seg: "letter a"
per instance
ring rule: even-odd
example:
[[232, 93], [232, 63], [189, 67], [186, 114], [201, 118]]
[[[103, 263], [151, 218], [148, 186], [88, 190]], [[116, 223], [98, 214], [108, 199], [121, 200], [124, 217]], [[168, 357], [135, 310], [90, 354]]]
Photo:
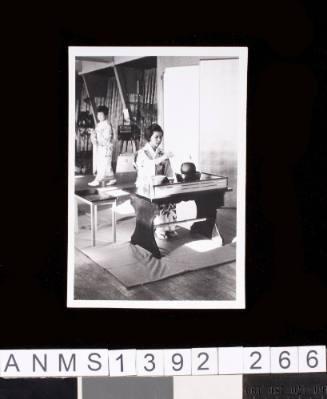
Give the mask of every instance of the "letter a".
[[17, 372], [20, 372], [20, 370], [15, 359], [14, 355], [12, 354], [11, 353], [6, 364], [6, 366], [4, 370], [5, 373], [9, 367], [15, 367]]

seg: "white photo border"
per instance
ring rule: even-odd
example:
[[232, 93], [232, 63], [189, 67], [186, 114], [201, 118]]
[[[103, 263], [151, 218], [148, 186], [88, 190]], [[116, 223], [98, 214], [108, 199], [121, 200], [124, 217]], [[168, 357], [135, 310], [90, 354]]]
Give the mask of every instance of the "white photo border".
[[[69, 65], [69, 94], [68, 171], [68, 245], [67, 262], [68, 266], [67, 275], [67, 307], [74, 308], [128, 308], [151, 309], [245, 309], [245, 257], [246, 185], [246, 120], [248, 47], [93, 47], [68, 47]], [[238, 137], [237, 172], [237, 215], [236, 278], [236, 300], [231, 300], [106, 300], [74, 300], [74, 280], [75, 268], [74, 239], [74, 223], [75, 215], [74, 192], [75, 178], [74, 174], [75, 158], [75, 59], [82, 56], [123, 56], [127, 57], [140, 56], [192, 56], [226, 58], [238, 58], [240, 69], [240, 92]]]

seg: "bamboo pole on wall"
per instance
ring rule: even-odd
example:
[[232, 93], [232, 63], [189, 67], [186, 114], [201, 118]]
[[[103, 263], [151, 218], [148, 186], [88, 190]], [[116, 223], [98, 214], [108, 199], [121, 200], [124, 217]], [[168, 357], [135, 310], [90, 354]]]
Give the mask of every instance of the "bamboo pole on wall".
[[157, 69], [155, 68], [153, 73], [154, 75], [154, 88], [153, 105], [153, 114], [155, 115], [155, 119], [156, 123], [158, 119], [157, 110]]
[[151, 71], [149, 74], [149, 93], [148, 97], [149, 109], [151, 108], [151, 101], [152, 85], [152, 80]]
[[146, 118], [146, 124], [148, 127], [149, 123], [149, 109], [148, 100], [149, 82], [149, 74], [147, 70], [144, 76], [144, 84], [146, 95], [145, 94], [144, 106]]
[[[89, 90], [85, 76], [86, 75], [82, 75], [83, 79], [88, 98], [90, 99], [90, 106], [94, 121], [95, 127], [97, 123], [96, 112], [96, 105], [93, 97], [91, 97], [91, 94]], [[96, 159], [97, 155], [94, 146], [91, 147], [93, 148], [92, 155], [92, 168], [94, 174], [96, 170]]]
[[131, 113], [128, 101], [126, 101], [126, 93], [124, 93], [121, 83], [118, 70], [116, 66], [114, 65], [113, 67], [116, 79], [118, 89], [123, 106], [123, 108], [128, 110], [129, 118], [131, 118]]
[[148, 104], [149, 119], [150, 125], [152, 122], [151, 105], [151, 101], [152, 85], [152, 80], [151, 71], [149, 71], [148, 75], [149, 83], [148, 87], [149, 85]]
[[145, 74], [144, 86], [145, 90], [144, 103], [145, 107], [148, 102], [147, 97], [148, 99], [148, 74]]
[[93, 97], [91, 97], [91, 96], [88, 85], [86, 80], [85, 75], [82, 75], [83, 80], [85, 87], [87, 95], [90, 100], [90, 106], [91, 110], [94, 120], [95, 125], [97, 124], [96, 111], [96, 105]]
[[152, 83], [151, 90], [151, 123], [155, 122], [154, 121], [154, 99], [155, 87], [154, 70], [151, 70], [151, 81]]
[[150, 110], [151, 105], [151, 101], [152, 85], [152, 80], [151, 71], [149, 71], [149, 89], [148, 100], [149, 108]]

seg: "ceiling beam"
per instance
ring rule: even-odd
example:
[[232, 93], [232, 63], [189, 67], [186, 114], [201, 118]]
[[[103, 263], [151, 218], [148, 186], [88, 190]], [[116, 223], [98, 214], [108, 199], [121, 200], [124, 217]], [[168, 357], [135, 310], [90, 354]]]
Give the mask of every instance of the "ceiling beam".
[[144, 58], [139, 56], [129, 56], [107, 57], [93, 57], [76, 57], [76, 64], [78, 67], [77, 71], [80, 75], [98, 70], [103, 69], [124, 63], [139, 59]]

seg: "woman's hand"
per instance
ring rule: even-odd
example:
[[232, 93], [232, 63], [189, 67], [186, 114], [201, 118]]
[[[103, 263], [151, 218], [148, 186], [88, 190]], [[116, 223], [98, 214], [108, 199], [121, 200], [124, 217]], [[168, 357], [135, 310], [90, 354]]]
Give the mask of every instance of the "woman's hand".
[[93, 130], [91, 133], [90, 139], [91, 139], [92, 144], [96, 144], [97, 140], [95, 131]]
[[154, 161], [155, 165], [157, 165], [167, 160], [172, 157], [173, 157], [173, 153], [172, 152], [168, 152], [166, 153], [165, 153], [158, 158], [155, 158], [152, 162]]

